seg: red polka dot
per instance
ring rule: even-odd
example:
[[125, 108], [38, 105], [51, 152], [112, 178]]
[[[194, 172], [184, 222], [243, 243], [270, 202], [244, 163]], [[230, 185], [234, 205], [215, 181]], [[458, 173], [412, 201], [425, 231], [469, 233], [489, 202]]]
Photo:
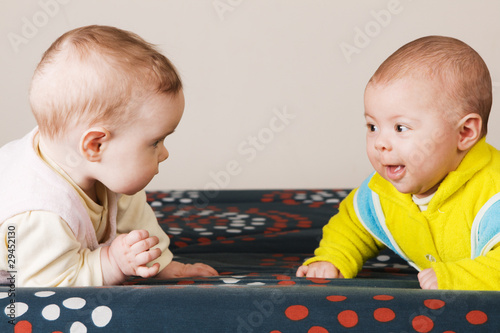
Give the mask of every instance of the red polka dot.
[[292, 199], [287, 199], [283, 200], [283, 203], [289, 205], [296, 205], [300, 204], [300, 203]]
[[179, 248], [188, 246], [188, 244], [184, 242], [178, 241], [174, 243], [178, 248], [179, 246]]
[[343, 301], [348, 297], [337, 295], [326, 296], [327, 300], [334, 302], [338, 302]]
[[287, 280], [282, 280], [284, 281], [280, 281], [276, 284], [281, 285], [295, 285], [296, 283], [295, 281]]
[[358, 323], [358, 316], [356, 312], [351, 310], [344, 310], [338, 314], [338, 320], [341, 325], [347, 328], [355, 327]]
[[424, 305], [430, 309], [435, 310], [439, 309], [445, 306], [446, 303], [444, 301], [436, 299], [429, 299], [424, 301]]
[[434, 323], [431, 319], [426, 316], [422, 315], [420, 315], [415, 317], [412, 321], [412, 325], [415, 330], [420, 333], [425, 333], [429, 332], [433, 329], [434, 325]]
[[308, 333], [329, 333], [329, 331], [323, 327], [318, 326], [315, 326], [311, 327], [308, 331]]
[[285, 315], [291, 320], [295, 320], [296, 321], [301, 320], [307, 317], [309, 313], [309, 312], [308, 308], [302, 305], [293, 305], [288, 307], [285, 311]]
[[472, 324], [475, 325], [481, 325], [487, 322], [488, 318], [486, 314], [484, 312], [477, 310], [473, 310], [475, 311], [470, 311], [466, 316], [467, 321]]
[[374, 311], [374, 319], [380, 322], [387, 322], [391, 321], [395, 318], [395, 314], [394, 311], [388, 308], [379, 308]]
[[210, 239], [205, 237], [202, 237], [197, 240], [201, 243], [210, 243], [211, 241]]
[[308, 280], [314, 283], [323, 284], [330, 283], [331, 281], [327, 279], [317, 278], [305, 278]]
[[394, 298], [393, 296], [387, 295], [377, 295], [373, 297], [373, 299], [378, 300], [384, 301], [393, 300]]
[[181, 280], [176, 283], [179, 285], [186, 285], [195, 284], [195, 281], [191, 280]]
[[15, 325], [14, 330], [15, 333], [32, 333], [32, 327], [31, 323], [25, 320], [24, 321], [20, 321]]
[[276, 330], [274, 330], [269, 333], [281, 333], [283, 332]]

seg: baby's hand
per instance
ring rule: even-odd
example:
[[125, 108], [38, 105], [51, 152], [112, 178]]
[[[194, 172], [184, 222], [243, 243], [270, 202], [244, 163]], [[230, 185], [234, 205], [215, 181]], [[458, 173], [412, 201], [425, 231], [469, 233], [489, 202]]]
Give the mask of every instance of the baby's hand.
[[156, 277], [165, 279], [176, 278], [191, 277], [208, 276], [217, 276], [218, 272], [210, 266], [202, 263], [189, 264], [185, 264], [175, 261], [173, 261], [165, 267]]
[[[144, 278], [148, 278], [157, 274], [159, 270], [159, 264], [157, 263], [150, 267], [145, 266], [150, 262], [161, 256], [161, 249], [150, 249], [159, 243], [157, 236], [150, 237], [146, 230], [134, 230], [127, 234], [123, 234], [114, 239], [110, 246], [102, 249], [102, 260], [108, 261], [109, 267], [103, 266], [103, 276], [106, 284], [115, 284], [123, 281], [126, 276], [140, 276]], [[122, 274], [120, 279], [120, 273]]]
[[418, 278], [420, 285], [422, 289], [438, 289], [438, 284], [437, 277], [435, 271], [431, 268], [430, 268], [422, 270], [418, 275]]
[[306, 266], [304, 265], [298, 268], [296, 275], [298, 277], [325, 278], [344, 278], [342, 274], [334, 265], [328, 262], [323, 261], [319, 261], [310, 264]]

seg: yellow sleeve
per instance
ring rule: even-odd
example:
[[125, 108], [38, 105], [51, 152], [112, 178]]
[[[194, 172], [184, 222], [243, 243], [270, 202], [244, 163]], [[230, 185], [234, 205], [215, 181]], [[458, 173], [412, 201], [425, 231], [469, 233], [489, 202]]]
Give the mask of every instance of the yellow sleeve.
[[158, 248], [162, 251], [162, 255], [157, 259], [151, 262], [148, 266], [152, 265], [157, 262], [160, 264], [160, 270], [167, 266], [173, 259], [173, 255], [169, 249], [170, 240], [168, 236], [163, 230], [159, 224], [154, 212], [149, 204], [147, 203], [145, 191], [141, 191], [132, 196], [122, 195], [118, 202], [117, 227], [117, 234], [123, 234], [128, 233], [133, 230], [143, 229], [148, 231], [151, 236], [157, 236], [159, 240], [159, 244], [154, 248]]
[[494, 249], [490, 250], [486, 255], [478, 257], [474, 259], [464, 259], [453, 262], [434, 262], [431, 266], [435, 271], [438, 282], [439, 289], [472, 290], [498, 290], [499, 286], [497, 281], [500, 281], [500, 246], [497, 245]]
[[345, 278], [351, 278], [355, 277], [362, 267], [365, 261], [374, 256], [383, 248], [383, 244], [374, 239], [370, 233], [362, 226], [355, 213], [353, 201], [355, 189], [342, 201], [339, 207], [339, 212], [331, 218], [327, 225], [323, 229], [323, 236], [318, 247], [315, 251], [315, 256], [304, 263], [306, 265], [318, 261], [326, 261], [331, 263], [338, 268]]
[[[45, 287], [68, 286], [99, 286], [103, 285], [100, 257], [100, 249], [93, 251], [81, 248], [81, 244], [77, 240], [67, 223], [54, 213], [43, 211], [32, 211], [17, 215], [3, 222], [0, 228], [0, 234], [4, 241], [0, 246], [0, 258], [6, 258], [8, 254], [7, 247], [7, 231], [14, 230], [15, 236], [15, 270], [17, 274], [16, 284], [21, 287]], [[7, 267], [7, 260], [0, 260], [0, 270], [12, 270]]]

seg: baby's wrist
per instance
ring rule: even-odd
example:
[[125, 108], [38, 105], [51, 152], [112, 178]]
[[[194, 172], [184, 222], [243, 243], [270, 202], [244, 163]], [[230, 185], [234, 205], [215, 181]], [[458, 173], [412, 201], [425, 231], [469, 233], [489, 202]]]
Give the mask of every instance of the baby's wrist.
[[101, 248], [101, 263], [103, 282], [104, 285], [113, 285], [118, 284], [125, 281], [126, 275], [123, 273], [111, 252], [110, 246], [105, 246]]

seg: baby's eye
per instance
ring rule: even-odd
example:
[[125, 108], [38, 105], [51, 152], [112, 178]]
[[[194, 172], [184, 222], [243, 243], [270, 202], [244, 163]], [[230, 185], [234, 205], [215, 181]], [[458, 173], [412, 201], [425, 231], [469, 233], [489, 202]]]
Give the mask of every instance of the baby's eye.
[[376, 125], [372, 124], [367, 124], [368, 131], [373, 132], [377, 131], [378, 129], [378, 127]]
[[404, 132], [410, 129], [406, 126], [402, 125], [396, 125], [395, 128], [397, 132]]
[[160, 141], [161, 140], [157, 140], [153, 145], [155, 148], [159, 145]]

